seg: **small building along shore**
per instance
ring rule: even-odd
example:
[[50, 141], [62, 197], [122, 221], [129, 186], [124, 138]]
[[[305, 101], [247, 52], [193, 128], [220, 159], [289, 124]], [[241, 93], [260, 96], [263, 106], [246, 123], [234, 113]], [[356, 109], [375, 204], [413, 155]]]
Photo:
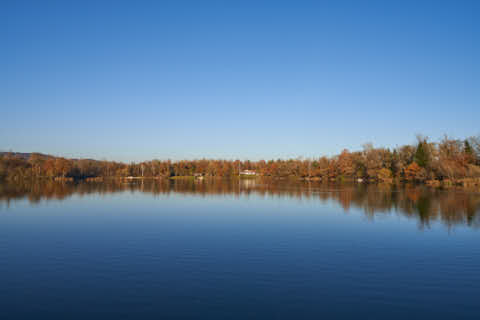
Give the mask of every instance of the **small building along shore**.
[[240, 170], [240, 175], [248, 175], [252, 176], [253, 175], [257, 175], [256, 171], [252, 170], [242, 170], [241, 172]]

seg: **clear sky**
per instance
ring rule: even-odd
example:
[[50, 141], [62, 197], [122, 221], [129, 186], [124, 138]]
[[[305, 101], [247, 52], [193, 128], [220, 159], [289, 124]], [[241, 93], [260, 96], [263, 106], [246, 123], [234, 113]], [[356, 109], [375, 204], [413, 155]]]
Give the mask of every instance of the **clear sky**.
[[25, 1], [7, 0], [0, 2], [0, 149], [24, 152], [37, 151], [61, 156], [130, 161], [153, 159], [209, 158], [242, 159], [309, 157], [338, 154], [344, 148], [357, 151], [366, 141], [378, 146], [392, 147], [414, 142], [416, 132], [437, 140], [445, 134], [458, 138], [480, 134], [480, 1], [121, 1]]

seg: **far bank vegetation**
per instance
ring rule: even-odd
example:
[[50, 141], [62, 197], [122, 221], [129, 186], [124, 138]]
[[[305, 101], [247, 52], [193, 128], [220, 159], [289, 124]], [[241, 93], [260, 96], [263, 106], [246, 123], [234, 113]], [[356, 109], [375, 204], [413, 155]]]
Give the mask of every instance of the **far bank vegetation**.
[[236, 177], [243, 172], [254, 172], [254, 176], [280, 178], [291, 178], [328, 181], [357, 181], [391, 183], [396, 182], [408, 182], [423, 183], [435, 186], [461, 185], [472, 186], [480, 186], [480, 136], [461, 140], [444, 137], [441, 141], [433, 142], [422, 136], [418, 136], [415, 144], [398, 147], [392, 150], [387, 148], [376, 148], [370, 143], [364, 145], [363, 150], [352, 152], [345, 149], [337, 156], [312, 159], [287, 159], [250, 161], [207, 159], [174, 161], [168, 160], [155, 160], [129, 164], [111, 161], [102, 161], [87, 159], [69, 159], [36, 153], [22, 154], [8, 152], [0, 154], [0, 180], [14, 180], [30, 178], [44, 178], [60, 180], [130, 178], [130, 179], [190, 177]]

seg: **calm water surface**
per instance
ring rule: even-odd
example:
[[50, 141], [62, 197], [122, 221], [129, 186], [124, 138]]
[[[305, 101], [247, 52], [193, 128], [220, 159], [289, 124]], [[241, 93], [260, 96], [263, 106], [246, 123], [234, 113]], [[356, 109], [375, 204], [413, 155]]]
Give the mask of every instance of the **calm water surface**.
[[195, 319], [316, 319], [322, 318], [399, 319], [411, 318], [440, 319], [480, 319], [480, 193], [460, 190], [443, 191], [413, 186], [324, 185], [304, 182], [214, 181], [160, 181], [68, 184], [37, 183], [0, 184], [0, 319], [41, 318], [71, 319], [104, 318], [127, 319], [151, 318], [162, 319], [188, 318]]

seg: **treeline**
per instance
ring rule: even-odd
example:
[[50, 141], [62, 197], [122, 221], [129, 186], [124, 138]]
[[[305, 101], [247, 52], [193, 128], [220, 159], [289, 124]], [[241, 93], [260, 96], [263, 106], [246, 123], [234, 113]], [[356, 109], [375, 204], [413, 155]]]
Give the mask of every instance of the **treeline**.
[[333, 157], [322, 157], [314, 159], [264, 160], [257, 161], [221, 160], [211, 160], [207, 159], [174, 161], [168, 160], [156, 160], [127, 164], [119, 162], [90, 160], [91, 159], [68, 159], [33, 153], [28, 156], [5, 153], [0, 157], [0, 179], [13, 180], [28, 178], [72, 179], [137, 177], [150, 178], [166, 178], [199, 175], [210, 177], [236, 177], [244, 170], [253, 170], [258, 176], [285, 178], [291, 177], [327, 181], [349, 180], [378, 181], [385, 182], [402, 181], [436, 183], [480, 183], [480, 136], [462, 140], [445, 137], [440, 142], [432, 142], [418, 135], [416, 144], [402, 146], [391, 150], [387, 148], [375, 148], [370, 144], [365, 144], [362, 151], [351, 152], [344, 149], [341, 154]]

